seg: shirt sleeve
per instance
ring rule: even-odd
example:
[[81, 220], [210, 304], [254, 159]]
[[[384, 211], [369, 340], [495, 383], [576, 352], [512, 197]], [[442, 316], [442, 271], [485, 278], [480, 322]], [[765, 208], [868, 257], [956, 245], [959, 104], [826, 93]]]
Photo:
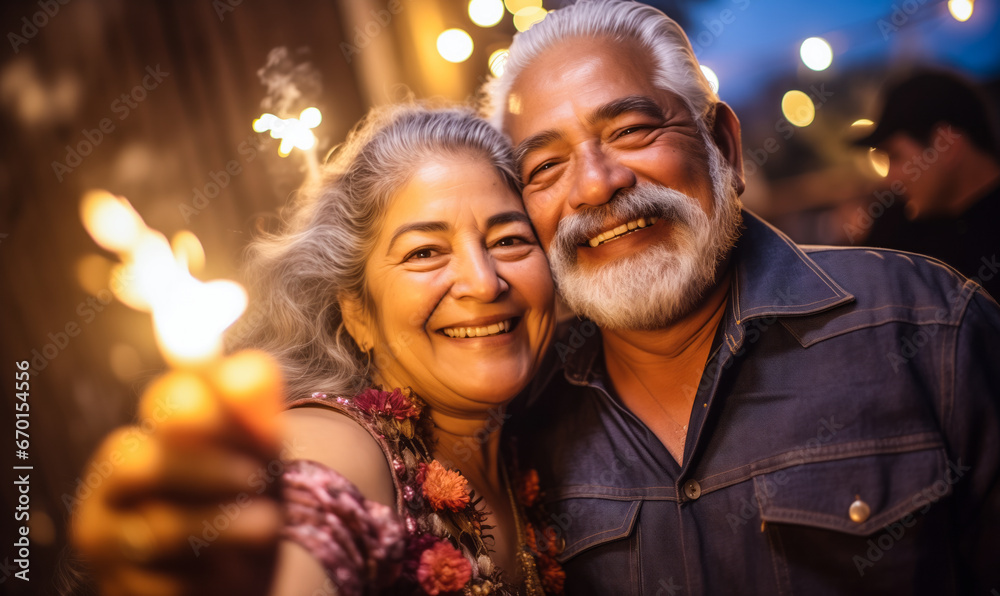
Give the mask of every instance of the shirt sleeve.
[[956, 337], [953, 404], [950, 415], [944, 419], [951, 455], [949, 478], [954, 480], [956, 503], [955, 517], [959, 531], [959, 559], [969, 566], [960, 572], [967, 583], [963, 593], [988, 593], [993, 588], [1000, 588], [1000, 567], [995, 564], [1000, 548], [1000, 307], [985, 291], [978, 289], [969, 303]]
[[390, 585], [398, 576], [405, 548], [405, 530], [393, 508], [365, 498], [355, 485], [334, 470], [316, 462], [307, 460], [293, 460], [285, 464], [282, 493], [286, 519], [282, 537], [302, 546], [321, 563], [327, 575], [344, 596], [352, 596], [370, 593], [370, 588]]

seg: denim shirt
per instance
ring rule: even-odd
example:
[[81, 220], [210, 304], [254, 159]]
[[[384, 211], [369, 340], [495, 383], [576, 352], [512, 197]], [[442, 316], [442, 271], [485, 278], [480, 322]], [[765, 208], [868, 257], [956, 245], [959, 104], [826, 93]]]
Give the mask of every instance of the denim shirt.
[[752, 214], [744, 212], [745, 228], [733, 255], [731, 296], [696, 394], [681, 465], [650, 430], [622, 404], [606, 376], [599, 331], [593, 323], [574, 319], [549, 354], [554, 364], [510, 423], [521, 465], [538, 469], [547, 519], [558, 538], [568, 594], [700, 595], [705, 594], [992, 594], [1000, 594], [1000, 429], [1000, 308], [980, 287], [934, 259], [890, 250], [799, 246]]

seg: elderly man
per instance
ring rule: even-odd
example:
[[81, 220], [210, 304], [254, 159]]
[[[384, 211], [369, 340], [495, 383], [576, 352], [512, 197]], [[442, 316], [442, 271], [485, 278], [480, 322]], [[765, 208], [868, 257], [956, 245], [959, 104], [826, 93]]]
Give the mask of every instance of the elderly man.
[[489, 87], [492, 121], [510, 135], [518, 152], [526, 204], [565, 301], [579, 314], [553, 352], [554, 365], [515, 431], [522, 465], [538, 469], [545, 511], [541, 541], [564, 566], [569, 594], [964, 594], [998, 589], [1000, 434], [1000, 309], [981, 288], [934, 260], [890, 251], [799, 246], [739, 205], [743, 182], [739, 122], [730, 108], [719, 101], [702, 75], [684, 32], [660, 11], [632, 2], [584, 2], [553, 12], [513, 42], [503, 77]]

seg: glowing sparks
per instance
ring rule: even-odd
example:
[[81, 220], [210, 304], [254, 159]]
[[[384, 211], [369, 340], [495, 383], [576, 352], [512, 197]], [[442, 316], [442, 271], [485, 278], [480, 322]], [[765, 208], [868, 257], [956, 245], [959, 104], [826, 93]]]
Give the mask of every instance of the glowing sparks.
[[279, 147], [279, 154], [283, 157], [288, 156], [294, 147], [306, 151], [316, 147], [317, 139], [311, 129], [316, 128], [322, 121], [321, 111], [314, 107], [309, 107], [302, 111], [298, 118], [283, 119], [273, 114], [266, 113], [254, 120], [252, 126], [254, 131], [261, 133], [269, 131], [272, 138], [281, 139]]
[[[175, 363], [195, 364], [220, 355], [222, 334], [246, 309], [247, 295], [244, 289], [234, 282], [223, 280], [203, 282], [193, 277], [188, 270], [188, 264], [205, 260], [200, 242], [189, 232], [182, 232], [176, 237], [173, 250], [164, 235], [148, 227], [127, 200], [104, 191], [89, 191], [81, 203], [81, 215], [87, 230], [98, 244], [117, 254], [123, 263], [115, 266], [112, 276], [125, 282], [112, 285], [113, 293], [125, 304], [139, 310], [152, 312], [157, 339], [165, 358]], [[127, 233], [113, 234], [108, 232], [120, 224], [126, 225]]]

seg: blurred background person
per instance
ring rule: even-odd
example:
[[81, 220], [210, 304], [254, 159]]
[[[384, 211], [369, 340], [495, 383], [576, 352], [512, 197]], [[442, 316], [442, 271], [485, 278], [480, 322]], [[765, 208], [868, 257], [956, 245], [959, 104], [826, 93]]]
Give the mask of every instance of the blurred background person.
[[986, 100], [977, 89], [957, 75], [941, 71], [921, 71], [891, 87], [886, 95], [881, 116], [872, 133], [856, 141], [858, 145], [874, 147], [886, 153], [890, 164], [884, 184], [893, 195], [887, 195], [885, 214], [875, 219], [865, 244], [924, 254], [940, 259], [981, 284], [996, 298], [1000, 293], [1000, 233], [1000, 169], [993, 118]]

